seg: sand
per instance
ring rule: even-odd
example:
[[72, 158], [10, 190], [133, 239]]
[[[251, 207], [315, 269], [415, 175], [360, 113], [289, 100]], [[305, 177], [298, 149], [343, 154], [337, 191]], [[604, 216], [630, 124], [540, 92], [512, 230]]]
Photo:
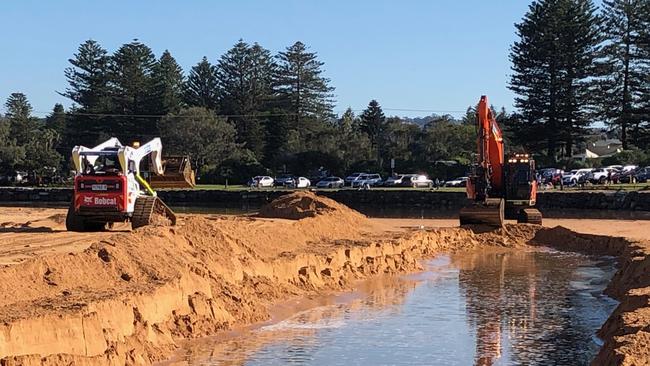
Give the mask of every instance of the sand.
[[[480, 234], [456, 227], [454, 222], [442, 220], [372, 220], [331, 200], [303, 192], [285, 197], [261, 211], [261, 216], [181, 215], [177, 227], [146, 227], [131, 232], [126, 224], [101, 233], [67, 233], [63, 227], [64, 209], [3, 208], [0, 218], [0, 317], [0, 359], [3, 365], [61, 365], [65, 364], [112, 365], [150, 364], [168, 358], [183, 339], [200, 337], [269, 319], [271, 308], [289, 299], [302, 299], [354, 288], [357, 281], [388, 274], [412, 272], [420, 269], [419, 259], [433, 257], [436, 253], [465, 251], [492, 246], [552, 245], [562, 249], [619, 256], [622, 268], [608, 288], [608, 293], [622, 302], [600, 332], [606, 342], [597, 359], [597, 364], [641, 364], [650, 358], [648, 350], [650, 327], [650, 249], [642, 239], [647, 229], [638, 223], [608, 221], [568, 220], [569, 228], [543, 228], [532, 225], [509, 225], [499, 231]], [[594, 236], [595, 232], [610, 235], [625, 234], [629, 239]]]

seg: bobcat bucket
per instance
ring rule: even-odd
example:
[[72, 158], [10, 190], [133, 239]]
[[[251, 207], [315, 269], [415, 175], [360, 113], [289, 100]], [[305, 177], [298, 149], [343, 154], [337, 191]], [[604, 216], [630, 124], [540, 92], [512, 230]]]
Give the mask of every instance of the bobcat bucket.
[[195, 174], [191, 166], [190, 160], [188, 156], [170, 156], [163, 159], [164, 175], [151, 174], [149, 185], [154, 189], [167, 188], [180, 188], [191, 189], [196, 185], [195, 180]]

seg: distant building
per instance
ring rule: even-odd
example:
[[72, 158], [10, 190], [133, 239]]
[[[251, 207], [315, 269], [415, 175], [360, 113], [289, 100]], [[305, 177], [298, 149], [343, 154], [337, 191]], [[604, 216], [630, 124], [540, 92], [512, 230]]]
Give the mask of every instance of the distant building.
[[609, 157], [621, 152], [623, 150], [621, 141], [617, 139], [603, 139], [587, 143], [585, 148], [583, 152], [578, 154], [573, 155], [573, 159], [578, 159], [584, 161], [588, 159], [600, 158]]

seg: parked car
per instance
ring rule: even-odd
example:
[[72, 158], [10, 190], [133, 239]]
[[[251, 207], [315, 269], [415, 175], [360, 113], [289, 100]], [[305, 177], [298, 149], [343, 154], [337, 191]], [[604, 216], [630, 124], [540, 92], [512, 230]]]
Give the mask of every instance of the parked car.
[[469, 178], [467, 177], [459, 177], [452, 180], [445, 182], [445, 187], [465, 187]]
[[612, 174], [612, 182], [615, 183], [635, 183], [636, 181], [637, 167], [632, 168], [624, 167], [623, 169]]
[[617, 169], [605, 167], [607, 168], [601, 168], [593, 170], [589, 175], [588, 179], [591, 183], [596, 184], [604, 184], [611, 175], [616, 173]]
[[339, 177], [331, 176], [333, 177], [328, 177], [321, 180], [317, 182], [316, 187], [319, 188], [340, 188], [344, 187], [345, 183], [343, 179]]
[[404, 182], [406, 181], [408, 183], [411, 177], [416, 176], [413, 174], [400, 174], [398, 175], [389, 177], [384, 181], [383, 185], [387, 187], [404, 186]]
[[550, 184], [554, 186], [561, 183], [564, 172], [562, 169], [552, 168], [546, 168], [539, 171], [541, 178], [541, 183], [546, 185]]
[[292, 184], [292, 183], [295, 178], [293, 175], [289, 174], [282, 174], [274, 178], [274, 186], [284, 187], [285, 186]]
[[265, 187], [272, 187], [274, 182], [273, 178], [269, 176], [255, 176], [248, 182], [249, 186], [254, 187], [260, 188]]
[[377, 174], [362, 174], [358, 179], [352, 182], [352, 187], [353, 187], [376, 186], [381, 185], [382, 181], [381, 175]]
[[355, 172], [357, 173], [353, 173], [346, 177], [344, 181], [346, 185], [352, 186], [352, 183], [357, 180], [363, 175], [367, 173], [365, 173]]
[[311, 186], [311, 182], [308, 178], [302, 177], [296, 177], [286, 184], [287, 187], [292, 188], [307, 188]]
[[637, 182], [642, 183], [646, 183], [650, 178], [650, 166], [649, 166], [636, 170], [636, 178]]
[[568, 186], [573, 186], [587, 182], [587, 178], [592, 169], [574, 169], [569, 172], [564, 174], [562, 178], [563, 185]]
[[617, 171], [619, 171], [623, 169], [625, 167], [622, 165], [610, 165], [603, 168], [611, 169]]
[[403, 185], [408, 185], [413, 187], [414, 188], [426, 187], [429, 188], [433, 187], [433, 181], [430, 179], [425, 175], [414, 175], [404, 179]]

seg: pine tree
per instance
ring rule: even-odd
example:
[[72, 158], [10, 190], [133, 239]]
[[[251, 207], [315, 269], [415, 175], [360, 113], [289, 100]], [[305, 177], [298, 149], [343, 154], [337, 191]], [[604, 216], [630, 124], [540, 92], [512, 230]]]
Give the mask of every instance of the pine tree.
[[155, 66], [152, 73], [153, 85], [154, 107], [154, 114], [159, 114], [164, 115], [173, 112], [179, 111], [183, 105], [183, 86], [184, 80], [182, 68], [178, 64], [168, 50], [165, 50], [161, 56], [158, 62]]
[[[110, 132], [126, 140], [148, 138], [156, 134], [156, 119], [147, 117], [136, 117], [136, 115], [148, 115], [155, 114], [153, 92], [154, 81], [152, 75], [157, 63], [155, 56], [150, 48], [137, 40], [123, 45], [111, 56], [111, 80], [113, 103], [116, 107], [114, 113], [128, 116], [119, 116]], [[135, 117], [127, 117], [131, 114]]]
[[560, 118], [562, 125], [562, 134], [561, 139], [564, 144], [563, 154], [566, 158], [572, 156], [574, 145], [583, 141], [591, 122], [590, 112], [593, 108], [593, 79], [596, 74], [595, 61], [599, 51], [599, 46], [602, 41], [600, 29], [600, 19], [596, 13], [596, 7], [592, 0], [568, 0], [566, 6], [563, 22], [563, 30], [560, 38], [562, 50], [561, 55], [564, 73], [560, 103]]
[[293, 116], [294, 128], [298, 128], [304, 119], [311, 118], [322, 121], [330, 119], [332, 115], [334, 88], [329, 85], [330, 80], [322, 76], [324, 62], [318, 61], [316, 53], [308, 52], [307, 48], [303, 43], [298, 41], [283, 52], [278, 53], [279, 66], [276, 81], [277, 91], [283, 107]]
[[274, 73], [275, 65], [269, 51], [256, 44], [250, 46], [241, 40], [226, 53], [222, 56], [217, 65], [217, 80], [221, 91], [220, 104], [221, 113], [230, 116], [229, 120], [236, 126], [238, 133], [238, 142], [245, 143], [247, 148], [254, 152], [257, 159], [261, 159], [264, 151], [265, 133], [263, 122], [264, 114], [268, 109], [272, 96], [272, 78]]
[[65, 130], [66, 126], [66, 116], [64, 108], [62, 104], [56, 103], [50, 115], [46, 117], [46, 127], [55, 131], [62, 136]]
[[369, 104], [360, 117], [360, 129], [367, 134], [369, 138], [375, 153], [376, 160], [381, 168], [382, 162], [380, 151], [381, 139], [385, 130], [386, 124], [386, 119], [379, 103], [375, 100], [371, 100]]
[[32, 111], [32, 107], [24, 93], [12, 93], [8, 98], [5, 104], [6, 112], [6, 117], [9, 121], [9, 126], [10, 136], [15, 139], [18, 145], [24, 145], [29, 141], [37, 128], [36, 120], [31, 115]]
[[105, 113], [111, 110], [109, 95], [109, 70], [110, 58], [107, 54], [107, 51], [103, 48], [94, 40], [88, 40], [78, 47], [78, 52], [69, 61], [72, 66], [65, 69], [64, 73], [69, 85], [64, 92], [59, 94], [73, 100], [84, 112], [91, 113]]
[[341, 117], [338, 122], [339, 129], [344, 136], [351, 134], [358, 126], [358, 122], [356, 117], [351, 107], [348, 107]]
[[125, 114], [146, 114], [151, 112], [151, 106], [153, 86], [153, 80], [152, 76], [157, 64], [156, 58], [150, 48], [137, 40], [121, 46], [112, 56], [112, 76], [113, 95], [118, 112]]
[[647, 44], [650, 27], [650, 0], [604, 0], [603, 5], [603, 16], [604, 20], [603, 29], [605, 40], [597, 62], [599, 77], [597, 81], [599, 101], [597, 111], [611, 127], [618, 129], [624, 149], [629, 148], [630, 141], [635, 142], [637, 136], [629, 136], [630, 130], [637, 130], [645, 115], [643, 110], [644, 98], [649, 93], [647, 76], [650, 71], [650, 48]]
[[367, 134], [360, 128], [361, 121], [349, 106], [338, 120], [338, 137], [337, 139], [338, 145], [334, 153], [342, 162], [342, 167], [343, 171], [348, 171], [354, 163], [365, 162], [371, 160], [377, 155]]
[[534, 150], [545, 148], [549, 159], [555, 161], [560, 146], [565, 145], [564, 153], [569, 155], [573, 144], [579, 139], [588, 123], [587, 114], [590, 102], [588, 98], [590, 91], [588, 80], [595, 74], [592, 67], [599, 41], [598, 34], [598, 20], [595, 14], [595, 7], [591, 0], [539, 0], [532, 3], [522, 22], [516, 25], [519, 40], [512, 46], [510, 55], [513, 73], [509, 87], [516, 93], [515, 104], [519, 110], [523, 119], [522, 129], [518, 133], [518, 138]]
[[219, 93], [218, 88], [216, 74], [216, 67], [210, 64], [205, 55], [200, 62], [192, 68], [184, 85], [184, 91], [185, 103], [189, 106], [200, 107], [215, 111], [217, 110]]

